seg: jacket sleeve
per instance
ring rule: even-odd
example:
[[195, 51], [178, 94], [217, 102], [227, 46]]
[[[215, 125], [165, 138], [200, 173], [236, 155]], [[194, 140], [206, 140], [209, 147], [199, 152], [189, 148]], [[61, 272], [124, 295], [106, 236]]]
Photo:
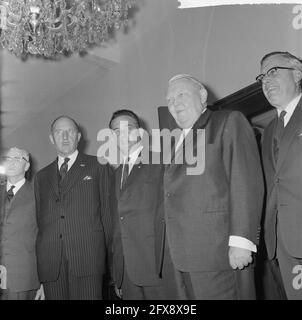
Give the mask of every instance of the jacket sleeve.
[[258, 148], [253, 130], [247, 120], [242, 113], [235, 111], [230, 113], [226, 121], [223, 136], [223, 160], [229, 183], [230, 211], [231, 218], [229, 236], [239, 236], [247, 239], [251, 241], [255, 244], [259, 243], [260, 223], [261, 215], [263, 207], [264, 187], [263, 176]]

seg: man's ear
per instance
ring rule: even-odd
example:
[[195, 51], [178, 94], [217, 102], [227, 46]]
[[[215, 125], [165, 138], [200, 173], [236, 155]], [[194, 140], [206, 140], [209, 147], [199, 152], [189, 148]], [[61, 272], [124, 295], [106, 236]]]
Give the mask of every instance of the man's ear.
[[52, 134], [49, 135], [50, 142], [54, 145], [55, 144], [54, 139]]
[[25, 168], [25, 172], [27, 172], [28, 171], [30, 167], [30, 163], [28, 162], [26, 162]]
[[208, 101], [207, 100], [208, 94], [206, 89], [205, 88], [201, 88], [200, 91], [201, 103], [204, 104]]
[[294, 78], [295, 82], [298, 83], [301, 81], [302, 77], [302, 72], [299, 70], [293, 70]]
[[81, 138], [81, 134], [82, 133], [78, 132], [77, 137], [78, 140], [77, 141], [79, 142]]

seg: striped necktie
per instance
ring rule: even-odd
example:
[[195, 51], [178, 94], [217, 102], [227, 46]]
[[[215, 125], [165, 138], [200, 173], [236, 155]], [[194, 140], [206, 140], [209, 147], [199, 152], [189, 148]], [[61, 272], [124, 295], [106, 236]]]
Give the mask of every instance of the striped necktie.
[[70, 157], [69, 159], [68, 157], [64, 159], [64, 161], [59, 170], [60, 176], [60, 181], [62, 181], [66, 175], [68, 170], [68, 163], [70, 159]]
[[13, 184], [7, 192], [7, 198], [9, 202], [11, 201], [14, 196], [14, 194], [13, 190], [15, 187]]

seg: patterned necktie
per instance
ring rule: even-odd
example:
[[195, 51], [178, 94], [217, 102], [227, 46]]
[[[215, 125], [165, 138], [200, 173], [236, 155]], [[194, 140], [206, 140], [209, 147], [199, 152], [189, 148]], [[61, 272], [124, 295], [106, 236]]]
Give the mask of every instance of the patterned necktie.
[[13, 184], [7, 192], [7, 198], [9, 202], [11, 201], [14, 196], [13, 190], [15, 187]]
[[121, 185], [120, 189], [122, 189], [124, 186], [129, 174], [129, 167], [128, 160], [123, 164], [122, 173], [121, 181]]
[[280, 142], [284, 133], [284, 128], [285, 130], [284, 123], [284, 118], [286, 114], [286, 111], [283, 110], [277, 120], [277, 123], [275, 131], [274, 140], [274, 156], [276, 163], [278, 159], [278, 158]]
[[68, 169], [68, 163], [70, 159], [71, 158], [65, 158], [63, 163], [60, 168], [59, 172], [60, 174], [60, 179], [61, 177], [60, 181], [62, 181], [67, 173]]

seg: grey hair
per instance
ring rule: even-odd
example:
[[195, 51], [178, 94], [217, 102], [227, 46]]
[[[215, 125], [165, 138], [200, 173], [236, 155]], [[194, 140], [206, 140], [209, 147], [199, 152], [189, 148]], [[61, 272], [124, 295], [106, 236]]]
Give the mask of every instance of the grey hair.
[[286, 51], [274, 51], [276, 52], [271, 52], [265, 55], [261, 60], [261, 66], [265, 60], [270, 57], [275, 55], [280, 56], [286, 59], [292, 67], [302, 72], [302, 60], [290, 53]]
[[29, 163], [30, 158], [30, 154], [27, 150], [19, 148], [20, 147], [12, 147], [8, 149], [7, 152], [9, 152], [11, 150], [15, 150], [21, 153], [22, 157], [24, 157]]
[[188, 74], [179, 74], [174, 76], [168, 81], [169, 85], [175, 81], [182, 80], [182, 79], [190, 81], [196, 85], [197, 85], [199, 89], [204, 89], [206, 90], [203, 84], [196, 78]]

